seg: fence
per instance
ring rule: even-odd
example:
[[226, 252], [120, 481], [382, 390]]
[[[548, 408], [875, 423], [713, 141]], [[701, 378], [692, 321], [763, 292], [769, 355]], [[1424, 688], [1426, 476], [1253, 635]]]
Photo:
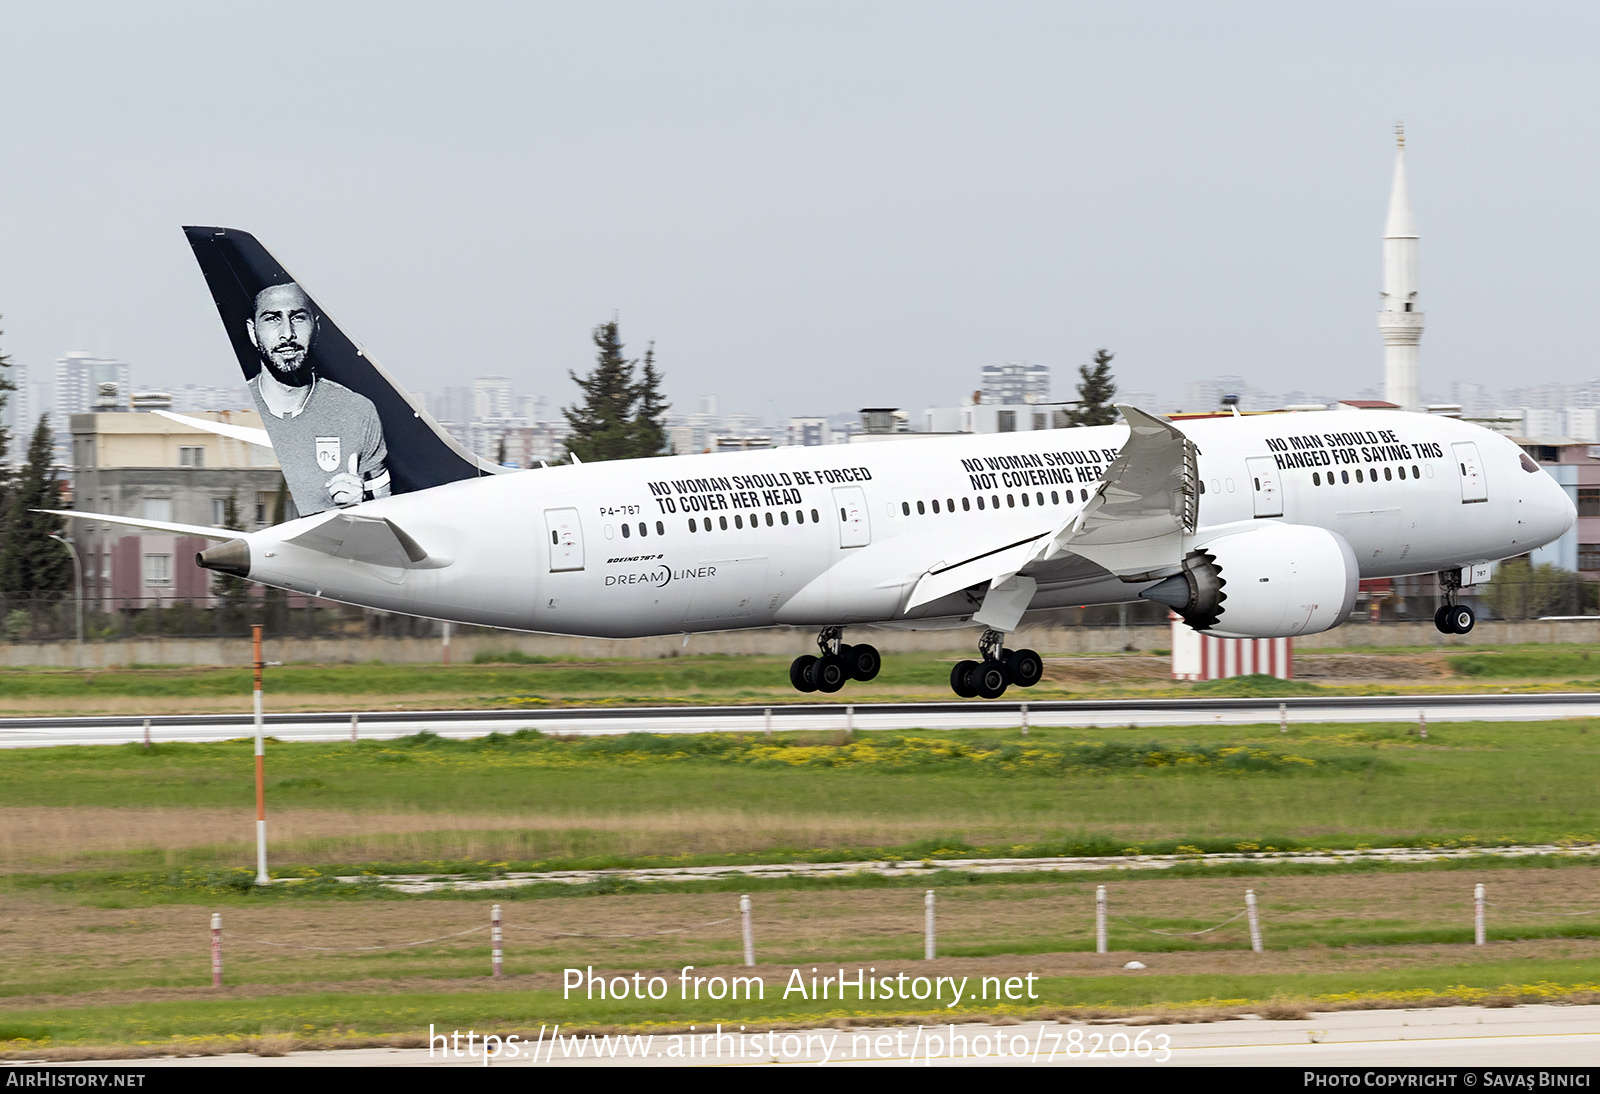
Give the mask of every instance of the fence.
[[[754, 902], [748, 894], [740, 896], [735, 914], [695, 925], [629, 933], [594, 933], [554, 930], [505, 922], [500, 904], [492, 905], [489, 923], [424, 939], [396, 943], [348, 947], [329, 947], [225, 935], [220, 912], [211, 914], [209, 928], [212, 986], [223, 986], [223, 939], [229, 938], [238, 943], [309, 952], [357, 954], [399, 950], [467, 937], [487, 931], [490, 935], [490, 977], [503, 977], [505, 929], [552, 938], [591, 939], [643, 939], [691, 933], [739, 920], [744, 966], [756, 967]], [[1096, 888], [1094, 912], [1096, 954], [1109, 954], [1109, 924], [1114, 918], [1126, 929], [1168, 938], [1198, 938], [1214, 933], [1242, 919], [1246, 921], [1249, 949], [1256, 954], [1265, 951], [1260, 904], [1253, 889], [1244, 890], [1241, 910], [1214, 925], [1194, 931], [1175, 931], [1145, 926], [1133, 918], [1112, 912], [1107, 885]], [[1473, 945], [1482, 946], [1487, 942], [1488, 908], [1501, 908], [1536, 917], [1580, 917], [1600, 914], [1600, 908], [1561, 912], [1504, 906], [1488, 900], [1485, 885], [1478, 883], [1473, 890]], [[923, 961], [935, 961], [938, 953], [936, 890], [928, 889], [923, 896]], [[1127, 967], [1144, 968], [1139, 962], [1130, 962]]]
[[[120, 640], [150, 637], [185, 638], [249, 638], [253, 624], [261, 624], [268, 638], [439, 637], [442, 625], [439, 621], [366, 609], [272, 590], [243, 603], [226, 603], [217, 598], [117, 597], [83, 597], [81, 603], [82, 635], [87, 640]], [[69, 594], [0, 594], [0, 637], [9, 642], [70, 641], [78, 636], [80, 601]], [[459, 626], [456, 630], [489, 633], [494, 629]]]

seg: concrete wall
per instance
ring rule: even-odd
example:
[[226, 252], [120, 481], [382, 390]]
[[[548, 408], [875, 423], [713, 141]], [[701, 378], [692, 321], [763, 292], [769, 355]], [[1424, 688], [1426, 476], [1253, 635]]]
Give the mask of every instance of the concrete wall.
[[[457, 635], [451, 645], [452, 662], [469, 663], [479, 651], [512, 651], [565, 659], [652, 658], [706, 654], [792, 656], [815, 651], [815, 632], [809, 629], [771, 628], [693, 635], [685, 646], [682, 636], [620, 640], [589, 639], [507, 633]], [[0, 666], [111, 667], [134, 664], [187, 665], [245, 665], [252, 659], [249, 639], [151, 638], [84, 643], [80, 651], [72, 642], [0, 643]], [[1538, 622], [1480, 622], [1469, 636], [1440, 635], [1430, 623], [1354, 624], [1296, 640], [1297, 649], [1457, 646], [1530, 643], [1551, 644], [1600, 643], [1600, 618], [1589, 620]], [[267, 639], [265, 657], [286, 662], [357, 663], [436, 663], [442, 659], [439, 639], [375, 637], [341, 639], [288, 637]], [[1026, 627], [1007, 641], [1012, 648], [1031, 647], [1045, 653], [1114, 653], [1123, 650], [1169, 649], [1172, 637], [1167, 626], [1126, 627]], [[872, 643], [887, 652], [975, 650], [977, 629], [914, 632], [883, 628], [851, 627], [846, 640]]]

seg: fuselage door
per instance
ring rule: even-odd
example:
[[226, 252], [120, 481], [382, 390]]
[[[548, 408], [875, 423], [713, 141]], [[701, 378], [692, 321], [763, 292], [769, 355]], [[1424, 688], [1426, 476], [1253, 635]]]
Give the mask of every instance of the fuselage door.
[[1280, 482], [1275, 460], [1269, 456], [1248, 457], [1246, 463], [1253, 491], [1254, 517], [1278, 517], [1284, 514]]
[[1454, 442], [1452, 446], [1453, 452], [1461, 477], [1462, 503], [1487, 502], [1487, 484], [1484, 477], [1476, 443], [1470, 442]]
[[582, 533], [578, 510], [571, 508], [545, 510], [545, 517], [551, 572], [580, 571], [584, 569], [584, 553]]
[[870, 544], [870, 527], [864, 490], [859, 487], [837, 487], [833, 489], [834, 504], [839, 514], [840, 528], [840, 546], [844, 548], [862, 547]]

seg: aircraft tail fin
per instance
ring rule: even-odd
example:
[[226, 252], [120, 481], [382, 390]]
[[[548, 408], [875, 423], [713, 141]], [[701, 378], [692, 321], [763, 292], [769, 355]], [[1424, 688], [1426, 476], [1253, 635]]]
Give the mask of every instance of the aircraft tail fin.
[[405, 493], [501, 470], [458, 444], [379, 364], [364, 352], [251, 234], [234, 229], [190, 226], [184, 228], [300, 512], [309, 514], [393, 493]]

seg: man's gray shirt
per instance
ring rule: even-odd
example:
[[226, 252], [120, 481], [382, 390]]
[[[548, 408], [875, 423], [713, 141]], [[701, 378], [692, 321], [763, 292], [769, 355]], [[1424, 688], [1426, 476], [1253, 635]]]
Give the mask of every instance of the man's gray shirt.
[[336, 475], [350, 470], [350, 456], [358, 457], [356, 470], [363, 480], [365, 494], [387, 495], [386, 450], [381, 421], [371, 400], [335, 382], [318, 377], [300, 414], [279, 419], [267, 406], [260, 393], [260, 373], [248, 385], [298, 511], [305, 516], [335, 507], [326, 483]]

